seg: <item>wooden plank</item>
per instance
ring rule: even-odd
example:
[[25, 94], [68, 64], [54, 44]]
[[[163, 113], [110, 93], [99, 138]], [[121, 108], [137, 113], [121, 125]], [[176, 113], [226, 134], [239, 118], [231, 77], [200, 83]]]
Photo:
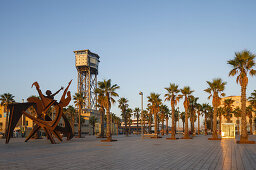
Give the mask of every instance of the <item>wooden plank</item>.
[[244, 169], [248, 170], [253, 169], [253, 168], [250, 163], [247, 157], [246, 158], [246, 154], [244, 148], [244, 144], [239, 144], [238, 149], [240, 153], [242, 162], [243, 162], [244, 168]]

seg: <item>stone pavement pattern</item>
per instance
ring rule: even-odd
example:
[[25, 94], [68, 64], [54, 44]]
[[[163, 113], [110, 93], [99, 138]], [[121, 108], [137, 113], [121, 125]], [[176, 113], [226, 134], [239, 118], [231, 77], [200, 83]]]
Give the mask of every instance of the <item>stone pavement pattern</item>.
[[[4, 140], [0, 138], [0, 170], [9, 169], [123, 169], [121, 170], [130, 169], [212, 169], [235, 169], [239, 170], [248, 169], [256, 169], [256, 145], [242, 145], [236, 144], [234, 139], [224, 139], [220, 141], [208, 141], [207, 138], [211, 136], [197, 136], [190, 140], [166, 140], [165, 138], [155, 139], [146, 139], [142, 140], [140, 136], [134, 136], [126, 137], [121, 135], [112, 137], [119, 140], [117, 142], [107, 143], [103, 143], [98, 139], [93, 136], [87, 136], [81, 139], [74, 138], [70, 141], [63, 141], [62, 143], [53, 145], [49, 141], [44, 139], [36, 140], [32, 140], [26, 143], [20, 138], [12, 139], [8, 145], [4, 144]], [[250, 136], [250, 139], [256, 140], [256, 136]]]

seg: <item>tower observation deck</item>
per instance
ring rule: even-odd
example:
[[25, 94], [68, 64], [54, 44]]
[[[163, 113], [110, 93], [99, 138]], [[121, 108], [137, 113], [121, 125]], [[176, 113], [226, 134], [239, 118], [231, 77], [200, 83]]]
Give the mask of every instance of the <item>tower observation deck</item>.
[[91, 52], [87, 49], [88, 50], [82, 50], [74, 51], [75, 55], [75, 63], [78, 75], [77, 80], [78, 78], [77, 91], [78, 93], [82, 93], [85, 98], [85, 104], [82, 109], [87, 113], [96, 110], [97, 98], [95, 92], [96, 87], [97, 89], [97, 84], [98, 66], [100, 61], [99, 60], [100, 57], [96, 54]]

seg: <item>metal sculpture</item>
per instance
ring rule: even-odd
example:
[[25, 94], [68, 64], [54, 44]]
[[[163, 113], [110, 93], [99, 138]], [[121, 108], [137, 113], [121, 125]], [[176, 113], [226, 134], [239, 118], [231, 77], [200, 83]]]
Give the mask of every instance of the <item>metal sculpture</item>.
[[[41, 92], [39, 84], [35, 81], [32, 85], [32, 87], [35, 86], [38, 92], [39, 97], [30, 97], [27, 99], [28, 103], [17, 103], [9, 104], [8, 107], [10, 111], [10, 114], [8, 126], [6, 133], [6, 143], [9, 143], [10, 138], [12, 135], [15, 127], [22, 115], [24, 115], [34, 121], [35, 125], [25, 141], [26, 142], [39, 130], [42, 128], [45, 131], [47, 138], [51, 141], [52, 145], [56, 143], [53, 137], [54, 135], [59, 141], [63, 141], [62, 140], [61, 132], [65, 136], [66, 136], [68, 141], [73, 138], [72, 129], [69, 122], [67, 118], [63, 113], [63, 107], [67, 106], [71, 100], [71, 95], [68, 89], [72, 81], [72, 79], [64, 91], [59, 103], [55, 99], [54, 101], [54, 96], [61, 91], [63, 87], [55, 93], [53, 95], [50, 90], [46, 90], [46, 96]], [[56, 111], [55, 119], [51, 119], [47, 113], [47, 111], [52, 107], [54, 107]], [[27, 109], [32, 106], [36, 110], [36, 115], [34, 116], [27, 112]], [[62, 117], [65, 125], [64, 127], [58, 126], [60, 121]]]

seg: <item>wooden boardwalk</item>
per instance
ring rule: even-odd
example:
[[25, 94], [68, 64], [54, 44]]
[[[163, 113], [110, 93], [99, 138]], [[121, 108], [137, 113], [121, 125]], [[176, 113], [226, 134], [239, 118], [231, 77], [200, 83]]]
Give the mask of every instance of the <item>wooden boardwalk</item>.
[[[102, 143], [93, 136], [87, 136], [81, 139], [76, 138], [68, 142], [64, 140], [61, 144], [52, 145], [46, 140], [33, 140], [27, 143], [24, 142], [24, 139], [12, 139], [8, 145], [4, 145], [4, 140], [0, 139], [0, 151], [1, 155], [0, 162], [0, 169], [51, 169], [123, 169], [121, 170], [130, 169], [164, 169], [195, 169], [220, 170], [224, 169], [231, 170], [247, 170], [256, 169], [256, 144], [236, 144], [235, 139], [224, 139], [220, 141], [208, 141], [209, 136], [197, 136], [192, 139], [188, 140], [181, 139], [177, 140], [166, 140], [165, 137], [157, 139], [146, 138], [142, 140], [140, 136], [135, 135], [128, 137], [121, 135], [112, 137], [119, 140], [117, 142], [107, 143]], [[256, 136], [250, 136], [250, 139], [256, 141]]]

